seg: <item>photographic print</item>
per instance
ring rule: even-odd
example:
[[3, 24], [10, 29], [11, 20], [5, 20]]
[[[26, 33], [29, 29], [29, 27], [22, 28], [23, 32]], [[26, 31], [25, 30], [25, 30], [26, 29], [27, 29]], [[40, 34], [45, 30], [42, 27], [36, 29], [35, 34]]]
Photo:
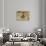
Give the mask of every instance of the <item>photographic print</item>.
[[21, 21], [25, 21], [29, 20], [29, 11], [17, 11], [16, 14], [16, 20]]

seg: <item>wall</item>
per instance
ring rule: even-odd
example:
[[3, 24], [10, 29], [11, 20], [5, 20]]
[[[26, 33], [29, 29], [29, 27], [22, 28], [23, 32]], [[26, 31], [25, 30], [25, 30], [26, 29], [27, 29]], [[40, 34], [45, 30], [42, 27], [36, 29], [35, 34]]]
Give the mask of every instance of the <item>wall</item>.
[[46, 0], [43, 0], [43, 4], [42, 8], [43, 6], [42, 14], [43, 18], [42, 16], [43, 20], [42, 18], [43, 21], [42, 24], [43, 22], [42, 26], [43, 24], [43, 37], [46, 37]]
[[[4, 14], [6, 15], [4, 17], [6, 18], [4, 19], [5, 21], [4, 22], [5, 22], [5, 27], [10, 27], [12, 29], [12, 31], [14, 31], [14, 32], [33, 32], [35, 28], [40, 26], [40, 27], [42, 26], [42, 0], [4, 0], [5, 4], [4, 4], [5, 6], [4, 7], [6, 8], [4, 10], [5, 10], [5, 13]], [[32, 15], [30, 16], [31, 17], [29, 21], [16, 21], [16, 11], [18, 11], [18, 10], [23, 10], [24, 9], [30, 11], [32, 14], [29, 15]], [[32, 16], [32, 17], [31, 16]]]
[[3, 2], [4, 1], [0, 0], [0, 27], [4, 26], [3, 25]]
[[[3, 26], [3, 0], [0, 0], [0, 28], [2, 28]], [[0, 33], [2, 33], [2, 30], [0, 29]]]

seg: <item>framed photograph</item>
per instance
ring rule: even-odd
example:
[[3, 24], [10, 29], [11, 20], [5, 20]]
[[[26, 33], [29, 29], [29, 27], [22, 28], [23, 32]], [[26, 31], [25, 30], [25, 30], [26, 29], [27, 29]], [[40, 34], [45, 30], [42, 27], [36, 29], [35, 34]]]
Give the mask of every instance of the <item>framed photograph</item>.
[[17, 11], [16, 14], [16, 20], [19, 21], [25, 21], [29, 20], [29, 11]]

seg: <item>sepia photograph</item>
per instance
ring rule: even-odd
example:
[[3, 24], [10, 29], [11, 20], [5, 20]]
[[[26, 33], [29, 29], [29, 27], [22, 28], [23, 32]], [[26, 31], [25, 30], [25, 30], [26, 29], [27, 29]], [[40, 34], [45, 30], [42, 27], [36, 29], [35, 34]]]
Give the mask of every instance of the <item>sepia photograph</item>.
[[29, 11], [17, 11], [16, 16], [16, 20], [19, 21], [28, 21], [30, 19], [29, 16]]

